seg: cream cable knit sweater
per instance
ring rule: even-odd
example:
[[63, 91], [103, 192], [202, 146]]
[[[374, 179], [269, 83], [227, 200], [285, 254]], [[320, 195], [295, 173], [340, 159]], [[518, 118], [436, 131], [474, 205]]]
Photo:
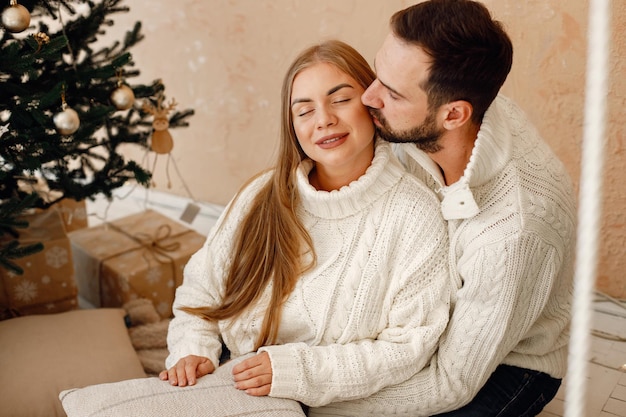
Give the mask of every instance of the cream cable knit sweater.
[[453, 315], [436, 354], [428, 366], [406, 382], [383, 390], [368, 399], [335, 404], [310, 411], [309, 415], [374, 416], [395, 415], [426, 416], [459, 408], [473, 398], [497, 366], [502, 363], [545, 372], [557, 378], [565, 376], [572, 286], [575, 227], [575, 207], [573, 190], [566, 170], [530, 124], [521, 110], [505, 97], [499, 96], [486, 114], [469, 163], [461, 180], [450, 187], [445, 187], [439, 170], [428, 156], [410, 144], [400, 146], [397, 150], [408, 169], [438, 193], [442, 201], [442, 213], [448, 221], [450, 242], [450, 269], [460, 288], [453, 299]]
[[[295, 399], [309, 405], [319, 405], [371, 395], [384, 387], [404, 381], [428, 363], [448, 322], [451, 285], [447, 265], [448, 242], [445, 225], [434, 193], [405, 171], [387, 143], [378, 141], [372, 165], [360, 179], [337, 191], [317, 191], [308, 184], [308, 173], [312, 167], [310, 161], [303, 163], [298, 171], [298, 185], [302, 198], [299, 214], [312, 238], [318, 259], [316, 267], [302, 276], [285, 305], [279, 333], [279, 345], [264, 347], [271, 357], [273, 376], [271, 396]], [[168, 337], [169, 356], [166, 362], [168, 368], [188, 354], [204, 356], [217, 363], [220, 352], [220, 334], [234, 357], [253, 351], [269, 294], [266, 290], [260, 304], [236, 319], [213, 324], [177, 310], [179, 306], [215, 305], [219, 301], [231, 251], [232, 236], [252, 197], [268, 176], [258, 179], [244, 190], [227, 217], [222, 216], [202, 249], [193, 256], [185, 268], [183, 285], [178, 288], [174, 305], [175, 318], [171, 322]]]

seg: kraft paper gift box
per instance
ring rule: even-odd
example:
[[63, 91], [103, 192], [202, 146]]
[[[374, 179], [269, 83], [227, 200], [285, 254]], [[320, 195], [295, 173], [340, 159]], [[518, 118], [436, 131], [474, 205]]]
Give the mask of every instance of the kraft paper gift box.
[[182, 283], [183, 269], [189, 259], [204, 243], [205, 237], [175, 221], [153, 210], [146, 211], [95, 227], [77, 230], [70, 233], [79, 294], [96, 307], [119, 307], [132, 300], [142, 298], [151, 300], [159, 314], [164, 318], [172, 317], [172, 305], [176, 288]]
[[63, 312], [77, 308], [77, 288], [74, 277], [74, 271], [70, 241], [66, 233], [61, 215], [54, 205], [51, 209], [20, 217], [30, 224], [27, 229], [17, 229], [19, 236], [18, 240], [22, 246], [41, 242], [44, 246], [44, 250], [25, 257], [12, 260], [24, 270], [22, 276], [0, 267], [0, 309], [6, 317], [9, 311], [13, 315], [25, 315]]
[[63, 219], [66, 231], [69, 232], [79, 229], [84, 228], [88, 226], [88, 220], [85, 200], [79, 201], [69, 198], [64, 198], [55, 204], [54, 206], [60, 213]]
[[[55, 202], [50, 206], [59, 211], [63, 219], [66, 233], [80, 228], [87, 227], [88, 223], [88, 219], [85, 200], [78, 201], [72, 198], [66, 197], [59, 191], [50, 189], [48, 185], [43, 179], [40, 178], [34, 183], [30, 181], [18, 180], [18, 185], [20, 190], [26, 193], [37, 193], [44, 202], [49, 203]], [[46, 210], [37, 210], [38, 213]]]

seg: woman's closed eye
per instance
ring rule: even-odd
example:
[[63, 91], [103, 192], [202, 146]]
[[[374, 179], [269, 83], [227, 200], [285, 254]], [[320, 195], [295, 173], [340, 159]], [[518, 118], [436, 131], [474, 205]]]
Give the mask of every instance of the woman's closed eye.
[[[311, 115], [315, 111], [315, 107], [305, 106], [297, 106], [293, 109], [295, 117], [305, 117]], [[331, 105], [339, 105], [353, 101], [353, 97], [348, 97], [342, 96], [344, 97], [339, 97], [331, 99], [330, 102]]]
[[333, 100], [332, 104], [337, 104], [351, 101], [353, 99], [351, 98], [340, 98], [342, 99], [337, 99]]
[[314, 109], [309, 108], [305, 108], [305, 109], [298, 110], [296, 113], [297, 117], [304, 117], [313, 113]]

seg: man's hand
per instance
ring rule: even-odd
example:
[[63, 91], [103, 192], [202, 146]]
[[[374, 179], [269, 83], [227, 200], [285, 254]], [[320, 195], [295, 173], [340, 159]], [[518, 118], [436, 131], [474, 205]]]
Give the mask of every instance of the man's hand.
[[208, 358], [193, 355], [189, 355], [179, 360], [173, 367], [168, 370], [164, 370], [159, 374], [159, 378], [164, 381], [169, 381], [170, 385], [183, 387], [189, 385], [194, 385], [197, 379], [212, 372], [216, 369], [213, 364]]
[[245, 390], [246, 393], [255, 396], [265, 396], [270, 393], [272, 380], [272, 370], [270, 358], [268, 352], [262, 352], [254, 356], [245, 360], [233, 367], [233, 373], [236, 389]]

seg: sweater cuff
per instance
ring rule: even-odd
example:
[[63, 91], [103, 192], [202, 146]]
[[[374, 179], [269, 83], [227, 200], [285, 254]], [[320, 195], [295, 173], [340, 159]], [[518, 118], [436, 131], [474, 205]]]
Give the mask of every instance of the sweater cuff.
[[302, 376], [301, 365], [297, 359], [297, 355], [294, 354], [294, 344], [266, 346], [259, 348], [259, 352], [264, 351], [268, 353], [271, 361], [272, 375], [272, 384], [269, 396], [281, 398], [290, 398], [295, 400], [299, 400], [297, 392]]
[[206, 345], [193, 345], [177, 346], [170, 349], [170, 353], [166, 359], [165, 363], [166, 369], [169, 369], [175, 365], [181, 359], [189, 355], [194, 355], [208, 358], [213, 364], [216, 369], [220, 365], [219, 360], [221, 349], [221, 343], [219, 346], [215, 345], [208, 346]]

